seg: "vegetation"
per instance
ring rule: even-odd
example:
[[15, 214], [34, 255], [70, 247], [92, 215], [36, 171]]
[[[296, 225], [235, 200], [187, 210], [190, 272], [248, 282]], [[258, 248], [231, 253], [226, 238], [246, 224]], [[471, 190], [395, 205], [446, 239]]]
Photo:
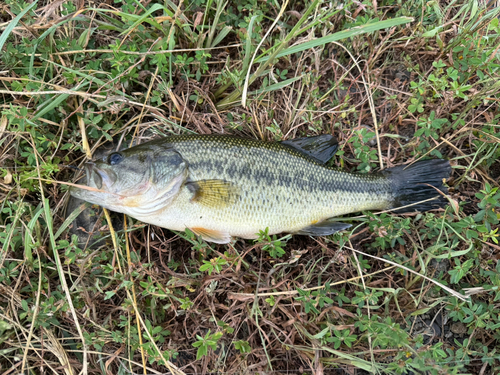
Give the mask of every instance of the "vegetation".
[[[38, 0], [34, 1], [7, 0], [0, 8], [0, 347], [2, 371], [75, 373], [249, 373], [261, 371], [319, 374], [338, 368], [388, 374], [500, 374], [500, 193], [499, 189], [500, 163], [500, 40], [499, 9], [477, 0], [292, 1], [234, 0], [153, 1], [119, 0], [108, 2]], [[447, 210], [411, 215], [367, 212], [349, 217], [354, 229], [326, 238], [269, 236], [264, 227], [257, 241], [239, 241], [227, 246], [207, 244], [192, 233], [175, 233], [122, 217], [115, 218], [86, 205], [67, 211], [68, 182], [74, 183], [81, 174], [79, 167], [103, 145], [144, 141], [154, 136], [192, 132], [229, 134], [271, 140], [329, 133], [339, 138], [340, 148], [332, 163], [342, 168], [366, 172], [426, 157], [449, 158], [453, 166]], [[94, 229], [105, 237], [99, 245], [79, 244], [74, 219], [84, 209], [98, 219]]]

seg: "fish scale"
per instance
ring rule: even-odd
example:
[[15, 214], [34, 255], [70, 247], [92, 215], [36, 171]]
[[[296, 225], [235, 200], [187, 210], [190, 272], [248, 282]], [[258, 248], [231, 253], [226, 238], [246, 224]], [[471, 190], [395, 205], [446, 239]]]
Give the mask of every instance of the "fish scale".
[[[162, 138], [123, 151], [114, 156], [113, 163], [104, 160], [89, 167], [90, 185], [105, 191], [92, 193], [81, 189], [71, 189], [72, 194], [116, 211], [123, 212], [145, 222], [174, 230], [183, 230], [189, 228], [211, 242], [228, 243], [232, 237], [256, 238], [259, 231], [268, 228], [270, 234], [284, 232], [317, 235], [325, 235], [347, 228], [348, 224], [329, 221], [332, 217], [363, 210], [388, 209], [413, 203], [415, 211], [443, 207], [445, 200], [439, 196], [439, 191], [446, 192], [441, 180], [450, 174], [449, 162], [442, 160], [430, 160], [419, 162], [405, 169], [401, 166], [392, 168], [380, 173], [363, 174], [346, 172], [325, 165], [325, 161], [332, 156], [333, 136], [321, 136], [280, 142], [267, 142], [222, 135], [188, 135]], [[418, 203], [428, 198], [438, 199], [433, 203]], [[103, 186], [103, 182], [113, 181], [111, 185]], [[131, 185], [139, 186], [137, 181], [142, 181], [141, 186], [134, 189]]]
[[[162, 226], [183, 230], [182, 226], [191, 227], [209, 227], [213, 230], [223, 231], [230, 227], [232, 235], [245, 238], [255, 238], [257, 233], [267, 227], [272, 234], [287, 231], [293, 232], [324, 219], [363, 209], [378, 209], [386, 207], [392, 198], [389, 183], [383, 176], [367, 175], [354, 175], [321, 165], [300, 153], [275, 143], [267, 143], [230, 137], [185, 136], [175, 138], [171, 145], [189, 164], [189, 178], [193, 180], [204, 180], [221, 179], [236, 184], [241, 191], [238, 201], [233, 205], [217, 208], [207, 208], [202, 204], [190, 203], [191, 195], [187, 190], [182, 193], [158, 223]], [[176, 225], [180, 217], [184, 218], [181, 226]]]

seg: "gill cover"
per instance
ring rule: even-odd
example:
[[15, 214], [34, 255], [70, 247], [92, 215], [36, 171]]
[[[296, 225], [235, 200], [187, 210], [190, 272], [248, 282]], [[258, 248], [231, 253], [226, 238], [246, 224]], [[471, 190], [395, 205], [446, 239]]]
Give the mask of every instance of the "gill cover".
[[111, 153], [103, 159], [86, 165], [87, 175], [87, 184], [98, 191], [91, 191], [77, 188], [70, 191], [73, 196], [110, 209], [116, 211], [138, 216], [142, 216], [153, 213], [164, 208], [178, 192], [187, 175], [187, 164], [178, 152], [167, 145], [157, 144], [146, 144], [133, 147], [124, 151]]
[[148, 181], [144, 184], [142, 193], [135, 196], [131, 196], [125, 200], [130, 208], [128, 212], [133, 215], [142, 216], [156, 213], [162, 210], [168, 206], [172, 199], [176, 196], [187, 177], [187, 164], [179, 153], [172, 149], [168, 149], [158, 153], [148, 154], [148, 163], [149, 167], [148, 174]]

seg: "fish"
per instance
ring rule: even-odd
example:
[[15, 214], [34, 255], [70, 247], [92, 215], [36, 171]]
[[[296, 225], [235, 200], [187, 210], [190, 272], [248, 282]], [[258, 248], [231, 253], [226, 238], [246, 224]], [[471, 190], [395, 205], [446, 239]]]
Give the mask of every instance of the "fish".
[[299, 138], [278, 142], [270, 142], [225, 135], [199, 135], [193, 134], [159, 138], [121, 151], [113, 152], [101, 159], [85, 164], [88, 188], [71, 186], [70, 195], [117, 212], [123, 213], [143, 222], [176, 231], [190, 230], [207, 241], [222, 244], [230, 243], [234, 238], [255, 239], [263, 229], [270, 234], [286, 233], [314, 236], [326, 236], [350, 228], [351, 224], [339, 221], [338, 216], [365, 210], [392, 210], [399, 212], [426, 211], [445, 207], [448, 202], [444, 183], [451, 173], [450, 161], [442, 159], [421, 160], [410, 165], [400, 165], [373, 173], [355, 173], [329, 166], [328, 162], [338, 150], [338, 141], [330, 134]]

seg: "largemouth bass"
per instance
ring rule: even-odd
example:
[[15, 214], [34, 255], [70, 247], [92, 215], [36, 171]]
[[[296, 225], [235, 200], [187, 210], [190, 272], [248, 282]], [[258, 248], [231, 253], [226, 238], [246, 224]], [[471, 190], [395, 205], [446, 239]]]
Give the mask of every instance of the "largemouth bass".
[[425, 160], [406, 167], [399, 166], [376, 173], [364, 174], [341, 171], [325, 165], [338, 147], [334, 137], [326, 135], [273, 143], [220, 135], [184, 135], [158, 139], [118, 152], [113, 152], [103, 159], [86, 164], [87, 183], [92, 189], [71, 188], [71, 195], [114, 211], [124, 213], [144, 222], [173, 230], [182, 231], [188, 228], [208, 241], [227, 244], [234, 236], [249, 239], [256, 238], [260, 230], [268, 228], [270, 234], [283, 232], [316, 236], [324, 236], [349, 228], [350, 224], [329, 220], [334, 217], [363, 210], [383, 210], [412, 205], [400, 211], [423, 211], [446, 206], [444, 179], [449, 177], [451, 170], [448, 160]]

